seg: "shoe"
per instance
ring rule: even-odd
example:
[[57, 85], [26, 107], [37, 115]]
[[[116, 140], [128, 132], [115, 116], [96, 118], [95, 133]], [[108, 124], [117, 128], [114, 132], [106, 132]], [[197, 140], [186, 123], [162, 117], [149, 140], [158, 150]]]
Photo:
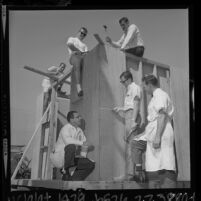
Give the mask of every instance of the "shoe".
[[83, 90], [81, 90], [78, 94], [79, 97], [81, 97], [85, 94], [83, 94]]

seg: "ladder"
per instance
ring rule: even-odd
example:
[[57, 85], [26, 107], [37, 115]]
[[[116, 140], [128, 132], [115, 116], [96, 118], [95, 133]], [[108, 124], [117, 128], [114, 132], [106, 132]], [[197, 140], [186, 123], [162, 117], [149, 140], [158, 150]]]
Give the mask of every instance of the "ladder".
[[[38, 171], [37, 174], [37, 178], [42, 179], [52, 179], [53, 171], [53, 167], [50, 160], [50, 153], [52, 152], [54, 145], [56, 141], [57, 123], [58, 107], [58, 98], [57, 89], [58, 85], [63, 83], [70, 84], [70, 82], [66, 81], [67, 78], [71, 76], [72, 67], [60, 78], [59, 79], [42, 71], [28, 66], [24, 66], [24, 69], [31, 71], [36, 73], [50, 78], [53, 82], [52, 81], [51, 92], [51, 97], [50, 102], [46, 110], [43, 114], [41, 119], [37, 126], [35, 131], [33, 135], [28, 143], [20, 160], [11, 178], [12, 181], [15, 177], [21, 165], [27, 151], [30, 146], [32, 141], [36, 135], [40, 128], [41, 128], [41, 132], [39, 137], [40, 143], [40, 148], [38, 157], [37, 162], [35, 165]], [[59, 96], [68, 99], [70, 99], [70, 95], [62, 95], [64, 96]], [[44, 108], [42, 108], [42, 112]]]

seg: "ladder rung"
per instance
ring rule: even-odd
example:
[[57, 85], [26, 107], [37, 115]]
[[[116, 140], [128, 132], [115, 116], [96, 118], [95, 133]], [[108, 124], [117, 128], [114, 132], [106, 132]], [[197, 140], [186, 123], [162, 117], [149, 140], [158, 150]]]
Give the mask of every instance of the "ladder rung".
[[42, 122], [42, 127], [45, 128], [49, 128], [50, 124], [50, 121], [48, 121], [43, 123]]
[[60, 98], [70, 99], [70, 95], [69, 94], [65, 95], [61, 94], [58, 94], [57, 97], [57, 99]]

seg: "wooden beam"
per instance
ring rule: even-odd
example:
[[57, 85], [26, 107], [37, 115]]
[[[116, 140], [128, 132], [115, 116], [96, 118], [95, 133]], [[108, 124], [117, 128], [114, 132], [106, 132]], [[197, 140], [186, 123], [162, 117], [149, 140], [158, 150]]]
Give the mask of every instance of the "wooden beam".
[[125, 53], [126, 57], [130, 58], [136, 61], [141, 61], [143, 63], [147, 63], [152, 64], [158, 66], [162, 67], [160, 68], [168, 69], [169, 71], [170, 67], [169, 65], [168, 67], [168, 65], [153, 61], [149, 59], [139, 57], [135, 56], [134, 55], [129, 53]]
[[[63, 83], [63, 81], [64, 83], [66, 79], [71, 76], [72, 68], [72, 66], [64, 75], [64, 76], [59, 79], [58, 80], [55, 84], [54, 82], [52, 87], [54, 87], [58, 86], [58, 85]], [[68, 82], [68, 81], [67, 80], [67, 82]]]
[[[52, 75], [51, 75], [48, 73], [34, 68], [29, 66], [24, 66], [24, 69], [31, 71], [44, 76], [48, 77], [53, 80], [56, 81], [60, 82], [59, 81], [59, 80], [56, 76]], [[70, 84], [69, 81], [65, 81], [64, 79], [64, 82], [62, 78], [62, 81], [67, 84]], [[66, 77], [66, 80], [68, 77], [70, 76]], [[69, 72], [70, 71], [66, 72], [69, 73]], [[66, 75], [65, 73], [64, 77]]]
[[44, 174], [45, 179], [52, 179], [53, 168], [50, 159], [50, 153], [52, 152], [54, 145], [56, 137], [57, 118], [57, 112], [58, 106], [56, 104], [56, 92], [54, 88], [52, 88], [51, 100], [51, 104], [50, 123], [49, 133], [48, 140], [48, 149], [46, 157], [45, 170], [45, 176]]
[[103, 41], [98, 34], [94, 34], [95, 39], [101, 44], [103, 45], [105, 43]]

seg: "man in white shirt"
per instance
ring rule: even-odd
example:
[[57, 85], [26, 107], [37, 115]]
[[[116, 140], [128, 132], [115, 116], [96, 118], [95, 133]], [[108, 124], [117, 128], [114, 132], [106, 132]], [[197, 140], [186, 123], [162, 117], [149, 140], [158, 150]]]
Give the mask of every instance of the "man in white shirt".
[[145, 129], [145, 132], [135, 137], [135, 140], [147, 140], [147, 147], [145, 157], [145, 168], [147, 173], [149, 184], [149, 188], [176, 188], [176, 167], [175, 163], [174, 140], [174, 135], [173, 128], [171, 123], [174, 110], [172, 102], [168, 94], [158, 87], [158, 79], [153, 75], [148, 75], [142, 78], [144, 88], [146, 92], [152, 96], [152, 97], [148, 105], [148, 113], [147, 120], [148, 118], [148, 123]]
[[[142, 154], [145, 150], [146, 146], [146, 142], [137, 142], [137, 143], [132, 140], [137, 133], [138, 135], [138, 131], [141, 123], [141, 117], [139, 111], [140, 111], [141, 93], [141, 88], [137, 84], [133, 82], [133, 77], [131, 72], [129, 71], [124, 71], [120, 76], [120, 81], [126, 88], [127, 89], [123, 107], [116, 107], [115, 106], [114, 111], [121, 116], [121, 112], [122, 113], [125, 119], [126, 130], [126, 134], [125, 138], [126, 142], [127, 140], [128, 146], [126, 149], [126, 167], [127, 169], [125, 174], [131, 175], [135, 174], [134, 175], [131, 179], [131, 180], [139, 181], [140, 182], [144, 182], [145, 179], [145, 175], [143, 170], [142, 169]], [[127, 177], [124, 179], [130, 179], [127, 175], [124, 175]]]
[[110, 37], [106, 37], [106, 41], [114, 47], [116, 48], [120, 48], [120, 50], [134, 55], [140, 57], [142, 57], [144, 53], [144, 43], [140, 35], [140, 33], [138, 27], [134, 24], [129, 25], [129, 21], [127, 17], [124, 17], [119, 20], [119, 23], [124, 33], [120, 39], [120, 40], [116, 42], [111, 40], [111, 38]]
[[[61, 130], [59, 136], [55, 145], [53, 153], [51, 153], [50, 158], [55, 167], [59, 168], [64, 169], [63, 180], [79, 181], [84, 180], [85, 180], [88, 175], [92, 172], [95, 167], [95, 162], [87, 158], [82, 153], [81, 155], [77, 152], [79, 152], [80, 148], [84, 147], [85, 149], [88, 148], [88, 151], [92, 150], [93, 146], [89, 144], [86, 140], [86, 138], [81, 128], [81, 116], [75, 111], [70, 111], [67, 115], [67, 119], [68, 123]], [[71, 175], [69, 171], [71, 167], [75, 167], [75, 172]], [[78, 154], [79, 156], [76, 155]]]
[[84, 38], [86, 37], [88, 32], [86, 28], [84, 27], [82, 27], [79, 31], [75, 37], [72, 37], [68, 38], [67, 43], [65, 44], [67, 44], [70, 57], [69, 63], [73, 66], [75, 73], [76, 84], [78, 95], [79, 97], [83, 96], [83, 91], [80, 83], [81, 81], [81, 72], [83, 64], [83, 59], [85, 55], [88, 50], [87, 45], [84, 43], [83, 42]]
[[[51, 79], [48, 77], [44, 77], [43, 82], [42, 80], [42, 85], [44, 94], [43, 107], [43, 113], [44, 113], [47, 107], [51, 97]], [[60, 78], [65, 74], [63, 73], [66, 67], [66, 64], [62, 62], [61, 62], [59, 66], [52, 66], [47, 69], [47, 73], [50, 75], [55, 76], [55, 78], [59, 79]], [[58, 95], [61, 94], [65, 94], [65, 92], [61, 91], [62, 85], [63, 84], [59, 85], [58, 85], [57, 89]]]

